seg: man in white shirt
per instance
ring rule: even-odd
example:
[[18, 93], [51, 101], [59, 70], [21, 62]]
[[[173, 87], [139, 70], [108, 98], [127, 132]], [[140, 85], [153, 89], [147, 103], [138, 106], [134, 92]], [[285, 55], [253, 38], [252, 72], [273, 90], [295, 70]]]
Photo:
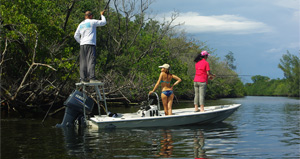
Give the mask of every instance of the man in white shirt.
[[95, 77], [96, 52], [96, 29], [97, 27], [106, 25], [106, 20], [104, 16], [103, 15], [105, 11], [101, 11], [101, 20], [92, 19], [93, 15], [91, 11], [87, 11], [85, 14], [85, 20], [81, 22], [78, 26], [76, 31], [74, 35], [75, 40], [79, 43], [80, 43], [80, 78], [81, 82], [89, 82], [93, 83], [98, 82]]

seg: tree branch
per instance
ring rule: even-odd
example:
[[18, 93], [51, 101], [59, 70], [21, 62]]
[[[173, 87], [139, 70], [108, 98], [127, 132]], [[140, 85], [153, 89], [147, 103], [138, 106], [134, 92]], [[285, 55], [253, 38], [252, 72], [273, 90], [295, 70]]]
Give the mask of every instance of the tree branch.
[[8, 40], [6, 38], [5, 43], [5, 47], [3, 52], [1, 56], [2, 56], [0, 66], [2, 65], [5, 60], [4, 59], [6, 52], [8, 44]]
[[15, 95], [12, 98], [12, 100], [15, 100], [16, 96], [17, 98], [18, 93], [23, 86], [23, 85], [27, 78], [30, 72], [34, 66], [45, 66], [55, 71], [57, 70], [55, 69], [51, 66], [46, 64], [39, 63], [35, 63], [34, 60], [35, 60], [36, 50], [38, 42], [38, 34], [36, 30], [36, 41], [34, 49], [34, 53], [32, 59], [32, 63], [26, 73], [21, 83], [16, 91]]

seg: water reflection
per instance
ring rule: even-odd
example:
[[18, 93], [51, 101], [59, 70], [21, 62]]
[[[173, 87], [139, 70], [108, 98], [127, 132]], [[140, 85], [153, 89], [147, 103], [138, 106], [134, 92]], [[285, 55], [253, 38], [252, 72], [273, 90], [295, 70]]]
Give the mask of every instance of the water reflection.
[[283, 132], [281, 137], [280, 140], [283, 144], [290, 145], [290, 146], [294, 145], [298, 145], [298, 150], [300, 150], [300, 119], [300, 102], [297, 103], [299, 104], [291, 104], [289, 103], [284, 105], [282, 112], [283, 115], [284, 113], [284, 117], [281, 118], [284, 119], [280, 122], [280, 126], [277, 127]]
[[[158, 146], [159, 151], [156, 153], [155, 154], [156, 157], [163, 157], [168, 158], [166, 157], [171, 157], [173, 151], [173, 147], [175, 147], [171, 144], [173, 144], [172, 135], [172, 131], [167, 129], [163, 129], [161, 134], [162, 138], [160, 141], [159, 145]], [[151, 144], [154, 145], [156, 145], [156, 143]]]
[[217, 124], [204, 125], [193, 125], [176, 127], [158, 128], [124, 129], [106, 129], [96, 130], [72, 128], [62, 128], [65, 143], [65, 147], [69, 155], [77, 157], [95, 156], [105, 158], [111, 158], [122, 157], [129, 158], [133, 157], [144, 158], [203, 158], [209, 158], [212, 156], [218, 156], [219, 154], [226, 155], [222, 150], [226, 149], [226, 151], [230, 150], [230, 146], [232, 149], [237, 142], [231, 141], [239, 137], [235, 127], [230, 124], [222, 123]]
[[77, 127], [62, 127], [61, 129], [63, 133], [64, 137], [65, 145], [67, 151], [69, 155], [76, 155], [84, 153], [91, 153], [92, 151], [88, 142], [86, 141], [89, 140], [86, 135], [86, 130], [85, 128]]
[[205, 141], [203, 132], [200, 130], [199, 130], [195, 132], [194, 145], [194, 158], [207, 158], [206, 154], [204, 153], [206, 152], [204, 148]]

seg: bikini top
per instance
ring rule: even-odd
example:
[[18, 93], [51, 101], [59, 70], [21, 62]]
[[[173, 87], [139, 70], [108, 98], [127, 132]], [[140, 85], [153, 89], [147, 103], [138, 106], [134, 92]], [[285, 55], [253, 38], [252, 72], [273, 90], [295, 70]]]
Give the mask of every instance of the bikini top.
[[166, 83], [168, 84], [172, 81], [165, 81], [161, 80], [160, 83]]
[[[161, 80], [160, 83], [165, 83], [170, 84], [171, 82], [171, 81], [167, 81]], [[172, 77], [172, 74], [170, 74], [171, 76]], [[168, 76], [167, 79], [168, 80]], [[172, 80], [172, 78], [170, 79]]]

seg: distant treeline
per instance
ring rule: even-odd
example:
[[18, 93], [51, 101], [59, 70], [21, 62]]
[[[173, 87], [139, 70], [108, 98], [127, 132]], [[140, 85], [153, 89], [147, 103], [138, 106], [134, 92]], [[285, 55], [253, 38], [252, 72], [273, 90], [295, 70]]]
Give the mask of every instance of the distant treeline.
[[280, 61], [280, 63], [278, 66], [284, 73], [285, 78], [283, 79], [270, 79], [269, 77], [257, 75], [258, 76], [253, 76], [252, 79], [253, 83], [247, 83], [245, 86], [245, 90], [246, 88], [247, 95], [262, 96], [291, 96], [300, 97], [300, 73], [299, 64], [300, 62], [299, 57], [296, 56], [291, 54], [287, 51], [287, 54], [284, 54]]

